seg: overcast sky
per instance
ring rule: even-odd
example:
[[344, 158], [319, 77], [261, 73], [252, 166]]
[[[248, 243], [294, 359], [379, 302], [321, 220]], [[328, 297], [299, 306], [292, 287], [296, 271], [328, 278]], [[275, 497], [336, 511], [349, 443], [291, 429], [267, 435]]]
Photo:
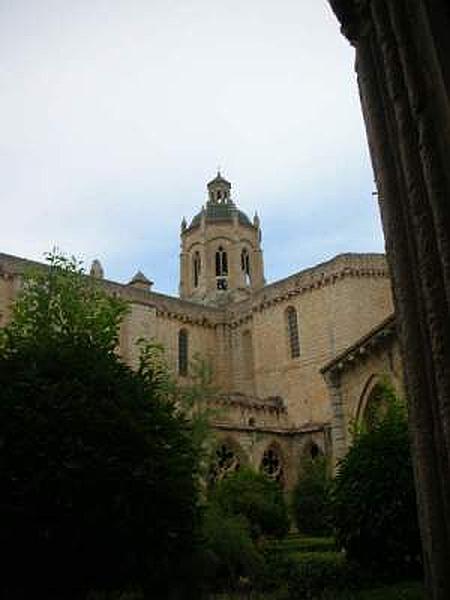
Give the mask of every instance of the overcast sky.
[[89, 261], [98, 256], [109, 278], [126, 282], [138, 268], [154, 280], [157, 291], [176, 294], [178, 285], [179, 226], [183, 215], [191, 219], [205, 201], [205, 187], [220, 165], [222, 174], [232, 182], [234, 201], [251, 216], [257, 209], [262, 223], [266, 277], [270, 282], [345, 251], [383, 251], [383, 241], [353, 68], [353, 51], [344, 39], [325, 0], [55, 0], [0, 0], [0, 158], [1, 236], [0, 251], [39, 260], [54, 244]]

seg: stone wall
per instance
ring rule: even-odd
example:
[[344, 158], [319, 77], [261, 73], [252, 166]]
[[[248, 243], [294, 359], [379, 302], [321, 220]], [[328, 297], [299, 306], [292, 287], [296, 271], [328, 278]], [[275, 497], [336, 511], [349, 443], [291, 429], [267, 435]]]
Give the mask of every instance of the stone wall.
[[[290, 422], [296, 426], [306, 423], [325, 423], [330, 421], [331, 414], [328, 390], [320, 373], [320, 368], [340, 352], [392, 312], [392, 302], [389, 276], [383, 255], [344, 255], [266, 287], [248, 301], [233, 306], [230, 321], [232, 379], [237, 390], [247, 393], [251, 391], [259, 397], [281, 396], [287, 405]], [[300, 357], [290, 358], [286, 321], [286, 309], [291, 306], [297, 310], [300, 342]], [[242, 344], [247, 332], [251, 332], [253, 344], [253, 380], [245, 375]]]
[[[214, 383], [222, 394], [214, 427], [219, 433], [231, 436], [245, 446], [252, 465], [259, 466], [265, 449], [274, 443], [285, 464], [286, 485], [292, 485], [308, 440], [313, 436], [322, 452], [329, 452], [328, 433], [333, 414], [329, 391], [320, 373], [320, 368], [390, 313], [392, 309], [389, 275], [383, 255], [341, 255], [341, 256], [256, 291], [246, 300], [227, 304], [220, 308], [170, 297], [133, 284], [125, 285], [102, 279], [98, 281], [108, 292], [129, 302], [129, 312], [125, 318], [120, 333], [120, 352], [130, 365], [136, 366], [138, 357], [137, 339], [146, 338], [164, 346], [169, 367], [182, 383], [188, 383], [191, 377], [178, 376], [179, 333], [182, 329], [187, 333], [190, 362], [197, 355], [211, 364], [214, 375]], [[21, 274], [32, 262], [0, 254], [0, 309], [3, 324], [8, 320], [8, 307], [20, 286]], [[297, 314], [300, 344], [300, 356], [291, 359], [286, 314], [287, 307], [293, 307]]]
[[390, 316], [322, 368], [322, 374], [329, 387], [331, 401], [334, 463], [343, 457], [351, 443], [351, 432], [353, 424], [361, 424], [365, 416], [367, 405], [372, 392], [376, 387], [378, 383], [386, 382], [392, 385], [399, 397], [405, 399], [405, 393], [402, 362], [394, 317]]

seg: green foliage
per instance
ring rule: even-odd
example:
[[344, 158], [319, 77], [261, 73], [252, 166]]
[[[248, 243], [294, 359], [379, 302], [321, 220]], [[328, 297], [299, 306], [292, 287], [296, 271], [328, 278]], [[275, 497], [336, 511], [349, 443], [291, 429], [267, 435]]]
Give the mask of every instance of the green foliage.
[[356, 567], [348, 562], [343, 554], [334, 552], [327, 552], [323, 553], [313, 552], [311, 553], [303, 553], [295, 556], [295, 566], [289, 574], [288, 587], [290, 600], [311, 600], [320, 598], [331, 591], [335, 594], [341, 591], [354, 588], [358, 585], [360, 577]]
[[255, 585], [255, 581], [265, 572], [264, 561], [260, 548], [263, 536], [271, 535], [282, 536], [286, 534], [289, 526], [287, 510], [282, 491], [278, 484], [270, 480], [264, 475], [256, 473], [248, 469], [242, 469], [219, 482], [210, 489], [203, 524], [204, 549], [204, 572], [209, 573], [208, 582], [210, 589], [221, 590], [237, 589], [241, 586], [249, 588]]
[[244, 516], [232, 514], [224, 514], [216, 504], [209, 504], [206, 508], [203, 527], [203, 538], [205, 550], [204, 555], [204, 565], [205, 583], [215, 589], [236, 589], [243, 578], [250, 579], [260, 567], [262, 558], [251, 538], [249, 524]]
[[86, 346], [94, 345], [108, 352], [113, 352], [117, 345], [119, 326], [122, 319], [127, 310], [126, 304], [119, 299], [105, 294], [99, 287], [95, 279], [85, 276], [79, 262], [74, 258], [67, 258], [54, 252], [47, 255], [47, 267], [34, 270], [25, 276], [22, 290], [19, 294], [14, 306], [12, 320], [9, 326], [0, 332], [0, 352], [16, 352], [24, 346], [69, 342]]
[[196, 354], [190, 364], [190, 379], [180, 386], [168, 366], [164, 349], [162, 345], [151, 340], [141, 339], [138, 342], [140, 349], [140, 361], [138, 372], [146, 381], [156, 397], [172, 403], [176, 410], [187, 417], [191, 440], [199, 457], [198, 471], [200, 483], [204, 486], [207, 479], [210, 461], [210, 455], [215, 441], [210, 424], [211, 420], [215, 414], [215, 410], [211, 408], [211, 404], [219, 392], [212, 382], [212, 372], [210, 363]]
[[82, 277], [74, 262], [52, 256], [49, 269], [26, 281], [11, 324], [3, 334], [0, 358], [0, 421], [2, 492], [0, 523], [2, 547], [8, 549], [2, 565], [1, 597], [82, 597], [87, 590], [127, 589], [132, 586], [155, 590], [160, 597], [166, 597], [190, 578], [190, 560], [195, 546], [198, 504], [198, 454], [185, 416], [174, 403], [165, 397], [164, 378], [152, 364], [150, 355], [143, 353], [139, 370], [135, 372], [122, 363], [114, 351], [120, 320], [126, 310], [123, 304], [102, 294], [87, 277]]
[[338, 544], [346, 550], [348, 557], [377, 572], [394, 573], [408, 572], [417, 569], [420, 553], [420, 545], [414, 486], [405, 407], [396, 399], [391, 389], [385, 388], [383, 413], [372, 420], [370, 429], [363, 429], [356, 432], [354, 443], [347, 455], [340, 464], [334, 487], [334, 515]]
[[289, 554], [305, 552], [319, 552], [336, 551], [336, 543], [334, 538], [330, 537], [308, 537], [297, 534], [289, 534], [287, 537], [281, 540], [271, 540], [265, 543], [265, 547], [279, 553], [289, 553]]
[[263, 474], [255, 472], [248, 468], [243, 468], [219, 482], [211, 489], [210, 502], [215, 503], [225, 515], [241, 515], [246, 518], [249, 524], [252, 538], [257, 539], [262, 536], [270, 536], [283, 537], [289, 531], [289, 519], [286, 504], [282, 490], [277, 483], [269, 479]]
[[327, 463], [325, 457], [316, 457], [305, 462], [303, 466], [296, 485], [293, 491], [291, 507], [298, 530], [304, 534], [313, 535], [325, 535], [330, 533], [332, 529], [332, 523], [330, 498], [331, 480]]

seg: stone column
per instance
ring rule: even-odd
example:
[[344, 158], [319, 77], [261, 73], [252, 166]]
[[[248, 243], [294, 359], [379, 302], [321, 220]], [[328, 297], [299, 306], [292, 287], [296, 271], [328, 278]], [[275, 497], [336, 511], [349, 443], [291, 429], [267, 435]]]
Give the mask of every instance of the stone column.
[[398, 328], [402, 350], [409, 410], [420, 523], [423, 544], [426, 581], [429, 599], [443, 600], [450, 598], [450, 399], [450, 105], [450, 9], [447, 0], [329, 0], [342, 24], [344, 33], [356, 48], [356, 67], [363, 111], [377, 184], [388, 259], [391, 271]]
[[345, 455], [347, 451], [347, 435], [345, 419], [343, 408], [342, 395], [341, 391], [340, 378], [339, 374], [335, 372], [328, 372], [323, 374], [328, 387], [331, 401], [332, 414], [331, 433], [333, 470], [335, 470], [338, 463]]

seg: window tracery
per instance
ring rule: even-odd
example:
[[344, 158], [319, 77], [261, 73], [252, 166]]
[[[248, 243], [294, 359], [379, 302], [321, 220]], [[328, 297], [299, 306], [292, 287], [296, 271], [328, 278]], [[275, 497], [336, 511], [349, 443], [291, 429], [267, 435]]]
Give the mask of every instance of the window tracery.
[[215, 452], [212, 466], [210, 472], [210, 478], [211, 484], [222, 480], [229, 475], [239, 470], [241, 465], [240, 458], [230, 444], [225, 442], [218, 446]]
[[283, 463], [279, 451], [274, 447], [269, 447], [264, 453], [261, 464], [261, 469], [269, 478], [282, 484], [283, 482], [284, 471], [283, 470]]

